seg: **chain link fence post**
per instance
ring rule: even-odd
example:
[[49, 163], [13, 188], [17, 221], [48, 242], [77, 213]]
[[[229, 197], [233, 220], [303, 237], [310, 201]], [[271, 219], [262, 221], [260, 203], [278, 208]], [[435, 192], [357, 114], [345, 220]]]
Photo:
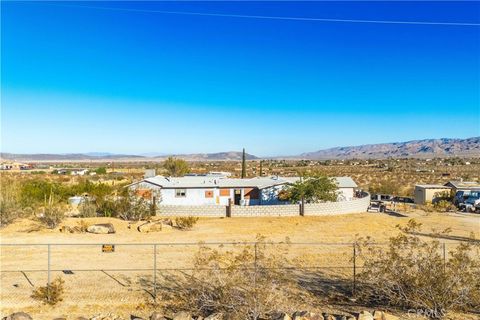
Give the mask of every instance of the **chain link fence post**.
[[352, 296], [355, 297], [356, 295], [356, 243], [353, 243], [353, 279]]
[[51, 270], [51, 244], [48, 244], [47, 247], [47, 298], [49, 302], [50, 300], [50, 292], [51, 274], [50, 276]]
[[157, 293], [157, 255], [157, 246], [158, 245], [154, 244], [154, 253], [153, 260], [154, 264], [153, 284], [154, 288], [153, 289], [153, 293], [154, 301], [156, 301]]
[[257, 242], [255, 242], [254, 245], [254, 289], [254, 319], [258, 319], [258, 314], [257, 287]]

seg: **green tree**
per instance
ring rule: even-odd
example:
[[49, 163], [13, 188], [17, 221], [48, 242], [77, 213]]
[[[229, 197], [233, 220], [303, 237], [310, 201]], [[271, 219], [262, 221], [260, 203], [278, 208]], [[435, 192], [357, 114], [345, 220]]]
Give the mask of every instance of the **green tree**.
[[105, 167], [100, 167], [96, 169], [95, 172], [95, 173], [100, 175], [101, 174], [106, 174], [107, 172]]
[[288, 186], [279, 193], [279, 199], [284, 201], [297, 202], [303, 200], [308, 203], [315, 203], [329, 201], [336, 201], [337, 197], [336, 191], [337, 189], [337, 184], [332, 178], [316, 173], [312, 174], [305, 174], [296, 182]]
[[170, 176], [182, 176], [189, 172], [190, 170], [188, 164], [185, 160], [172, 157], [170, 157], [164, 162], [163, 166], [167, 171]]

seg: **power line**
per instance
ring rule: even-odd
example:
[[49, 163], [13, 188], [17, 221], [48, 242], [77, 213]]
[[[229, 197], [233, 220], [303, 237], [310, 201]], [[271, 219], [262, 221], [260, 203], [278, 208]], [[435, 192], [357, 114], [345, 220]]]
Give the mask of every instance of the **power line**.
[[260, 19], [281, 20], [304, 21], [333, 22], [356, 23], [392, 24], [428, 25], [462, 26], [480, 26], [480, 23], [449, 22], [419, 21], [406, 21], [384, 20], [370, 20], [348, 19], [335, 19], [323, 18], [301, 17], [275, 16], [251, 15], [234, 14], [212, 13], [197, 12], [175, 11], [154, 10], [126, 8], [104, 7], [77, 5], [62, 5], [54, 4], [59, 6], [70, 7], [105, 10], [134, 12], [145, 13], [158, 13], [165, 14], [188, 15], [203, 16], [222, 17], [241, 18]]

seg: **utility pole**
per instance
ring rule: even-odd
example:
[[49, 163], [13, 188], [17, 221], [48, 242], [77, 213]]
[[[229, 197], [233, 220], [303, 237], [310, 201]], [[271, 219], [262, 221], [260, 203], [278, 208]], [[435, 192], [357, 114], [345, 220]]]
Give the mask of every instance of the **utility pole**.
[[241, 177], [242, 179], [246, 178], [246, 159], [245, 148], [243, 148], [242, 159], [242, 166]]

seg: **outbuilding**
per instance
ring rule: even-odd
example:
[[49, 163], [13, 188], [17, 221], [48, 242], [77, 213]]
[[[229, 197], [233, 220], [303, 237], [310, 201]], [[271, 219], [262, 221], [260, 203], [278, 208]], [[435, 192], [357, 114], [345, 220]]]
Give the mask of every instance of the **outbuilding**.
[[444, 196], [446, 194], [450, 194], [451, 188], [447, 186], [435, 184], [427, 184], [423, 185], [416, 185], [414, 191], [414, 200], [415, 204], [426, 204], [427, 202], [434, 203]]

